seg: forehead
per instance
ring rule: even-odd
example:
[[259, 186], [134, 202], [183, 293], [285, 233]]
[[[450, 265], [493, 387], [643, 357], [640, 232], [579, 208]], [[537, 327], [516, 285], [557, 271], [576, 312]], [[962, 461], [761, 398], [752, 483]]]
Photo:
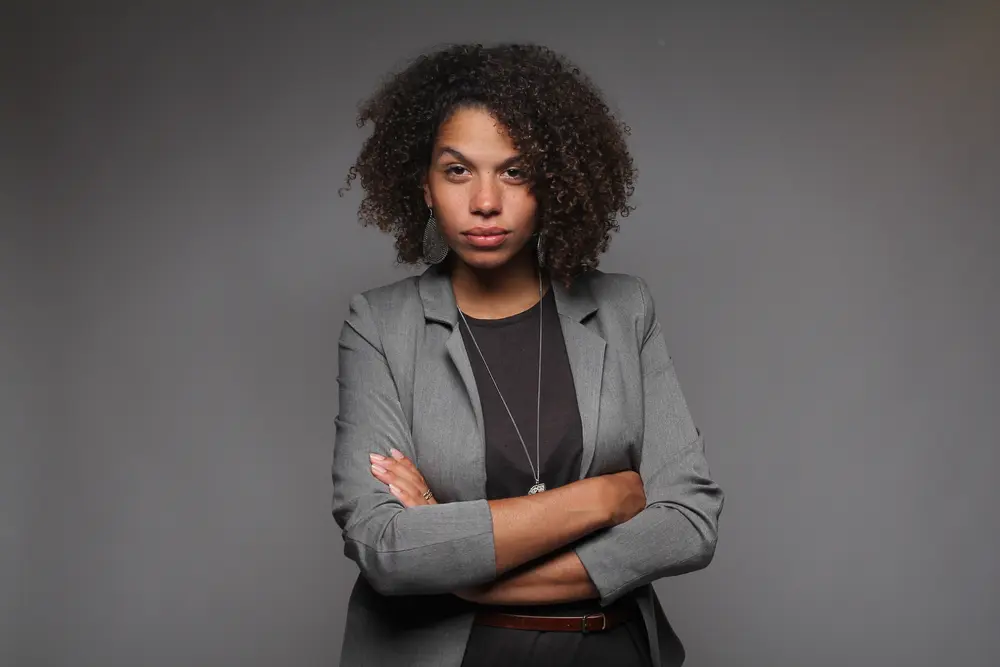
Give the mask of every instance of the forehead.
[[507, 155], [516, 153], [516, 149], [505, 127], [486, 110], [475, 108], [461, 108], [453, 113], [440, 127], [435, 142], [436, 148], [447, 147], [457, 149], [464, 154], [477, 153], [492, 155], [502, 153]]

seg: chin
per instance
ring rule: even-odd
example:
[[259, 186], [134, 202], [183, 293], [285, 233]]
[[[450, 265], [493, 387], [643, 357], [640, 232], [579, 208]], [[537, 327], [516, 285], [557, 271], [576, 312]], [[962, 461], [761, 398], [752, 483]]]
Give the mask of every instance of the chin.
[[497, 269], [509, 263], [513, 257], [508, 253], [474, 253], [464, 254], [457, 256], [460, 260], [472, 269], [483, 270], [488, 270]]

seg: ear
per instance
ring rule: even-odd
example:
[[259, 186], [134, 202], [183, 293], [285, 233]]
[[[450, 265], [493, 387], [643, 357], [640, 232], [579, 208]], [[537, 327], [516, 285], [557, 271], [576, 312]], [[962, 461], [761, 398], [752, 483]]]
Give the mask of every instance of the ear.
[[425, 170], [424, 175], [422, 182], [422, 187], [424, 195], [424, 200], [426, 205], [429, 209], [433, 209], [433, 201], [427, 177], [427, 173]]

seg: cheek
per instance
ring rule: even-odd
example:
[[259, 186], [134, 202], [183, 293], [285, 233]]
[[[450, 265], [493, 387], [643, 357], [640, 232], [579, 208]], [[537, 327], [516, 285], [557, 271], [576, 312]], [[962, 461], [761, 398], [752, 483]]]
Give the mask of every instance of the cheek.
[[460, 188], [450, 187], [440, 187], [436, 188], [432, 187], [433, 201], [437, 220], [441, 229], [446, 234], [453, 232], [459, 227], [458, 223], [466, 217], [468, 212], [468, 200]]
[[520, 192], [510, 201], [508, 210], [512, 213], [519, 223], [524, 224], [529, 224], [533, 222], [537, 211], [537, 202], [532, 194], [525, 192]]

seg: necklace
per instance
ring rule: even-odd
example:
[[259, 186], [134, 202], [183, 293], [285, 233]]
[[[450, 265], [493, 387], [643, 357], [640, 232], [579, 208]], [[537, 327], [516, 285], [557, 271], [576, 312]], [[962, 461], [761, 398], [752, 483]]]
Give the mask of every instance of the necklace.
[[530, 468], [535, 481], [528, 491], [529, 496], [546, 490], [546, 485], [540, 481], [540, 404], [541, 382], [542, 340], [542, 331], [543, 315], [542, 306], [543, 298], [541, 272], [539, 268], [539, 330], [538, 379], [536, 405], [536, 458], [538, 462], [538, 470], [533, 464], [527, 447], [518, 427], [480, 348], [462, 310], [458, 309], [464, 323], [494, 386], [509, 416], [527, 457]]

